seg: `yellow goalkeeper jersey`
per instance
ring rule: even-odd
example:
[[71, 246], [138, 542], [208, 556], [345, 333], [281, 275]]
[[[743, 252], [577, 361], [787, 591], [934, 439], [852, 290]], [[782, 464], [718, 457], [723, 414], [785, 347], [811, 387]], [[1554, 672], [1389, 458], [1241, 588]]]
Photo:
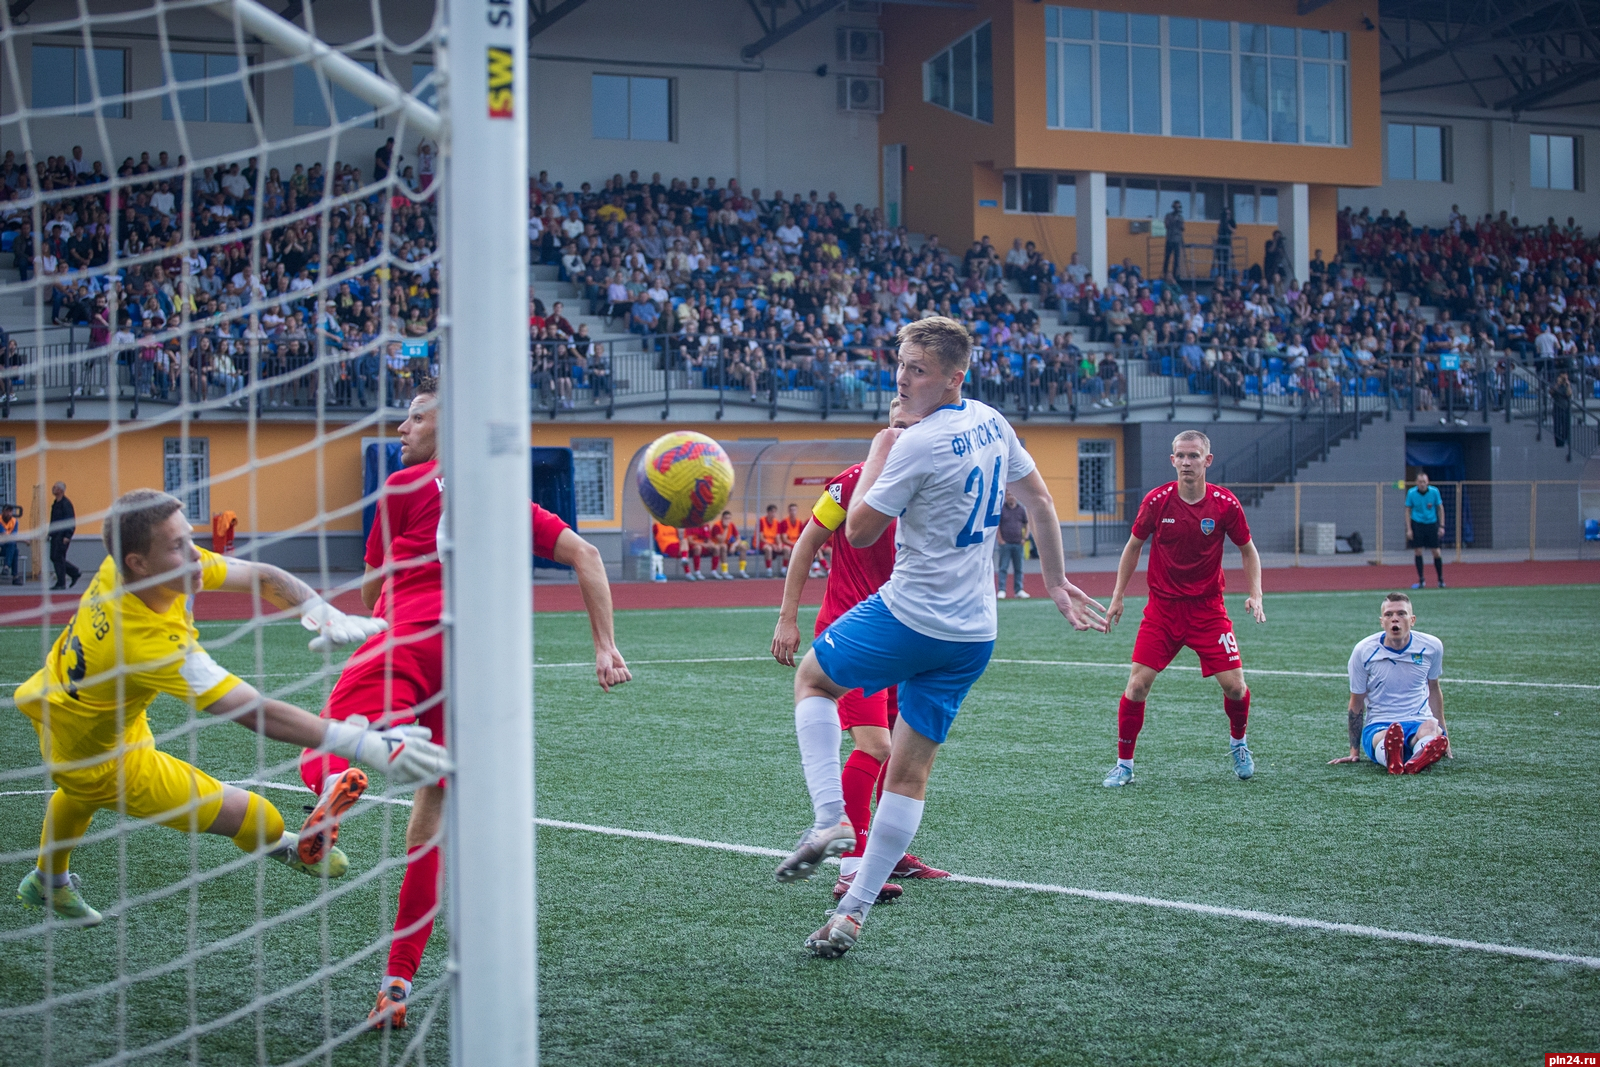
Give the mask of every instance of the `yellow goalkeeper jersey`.
[[[81, 761], [152, 741], [145, 712], [157, 695], [165, 692], [203, 710], [242, 682], [214, 662], [200, 645], [188, 597], [180, 595], [165, 612], [155, 613], [134, 594], [124, 591], [114, 562], [107, 558], [81, 597], [77, 610], [51, 648], [43, 668], [17, 688], [13, 697], [19, 709], [38, 725], [54, 762]], [[212, 590], [221, 587], [228, 569], [223, 557], [200, 549], [201, 589]]]

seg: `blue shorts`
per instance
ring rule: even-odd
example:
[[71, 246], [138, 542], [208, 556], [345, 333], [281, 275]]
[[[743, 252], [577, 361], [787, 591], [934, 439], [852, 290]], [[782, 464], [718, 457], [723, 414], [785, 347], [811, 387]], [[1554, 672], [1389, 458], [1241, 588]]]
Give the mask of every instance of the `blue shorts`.
[[[1375, 755], [1375, 740], [1387, 731], [1391, 723], [1381, 722], [1366, 725], [1362, 731], [1361, 749], [1368, 759], [1376, 763], [1380, 762]], [[1415, 735], [1425, 720], [1401, 721], [1404, 732], [1404, 745], [1403, 758], [1409, 760], [1413, 752], [1413, 744]]]
[[960, 642], [927, 637], [896, 619], [876, 592], [836, 620], [814, 640], [812, 648], [822, 669], [834, 683], [849, 689], [860, 687], [867, 696], [896, 685], [900, 719], [921, 735], [942, 745], [966, 694], [983, 673], [992, 654], [994, 641]]

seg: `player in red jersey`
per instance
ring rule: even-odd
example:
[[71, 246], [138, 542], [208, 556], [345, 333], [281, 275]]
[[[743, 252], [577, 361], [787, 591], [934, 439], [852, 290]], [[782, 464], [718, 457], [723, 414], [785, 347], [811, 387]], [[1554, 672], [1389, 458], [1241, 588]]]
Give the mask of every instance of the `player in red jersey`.
[[[879, 589], [892, 573], [896, 554], [893, 522], [871, 547], [853, 548], [845, 538], [832, 536], [843, 524], [863, 465], [855, 464], [830, 480], [795, 542], [771, 652], [780, 663], [793, 668], [799, 644], [798, 607], [811, 562], [825, 544], [833, 543], [835, 550], [822, 605], [814, 629], [814, 636]], [[836, 901], [848, 891], [866, 845], [873, 796], [890, 753], [891, 730], [897, 715], [895, 691], [891, 689], [865, 696], [859, 687], [841, 696], [837, 706], [838, 727], [850, 733], [854, 748], [841, 770], [840, 784], [845, 812], [856, 833], [855, 847], [841, 856], [841, 874], [832, 892]], [[890, 877], [909, 878], [941, 878], [949, 875], [906, 853]], [[898, 898], [904, 891], [897, 885], [887, 883], [877, 899], [879, 903]], [[898, 417], [898, 400], [891, 403], [891, 425], [903, 428], [913, 421]], [[797, 729], [811, 729], [813, 724], [797, 724]], [[815, 726], [833, 730], [831, 722]]]
[[1232, 760], [1237, 777], [1247, 780], [1254, 773], [1254, 761], [1245, 741], [1250, 695], [1245, 683], [1239, 649], [1224, 602], [1223, 537], [1238, 545], [1249, 589], [1244, 608], [1259, 623], [1264, 622], [1260, 559], [1239, 501], [1225, 488], [1206, 484], [1206, 470], [1213, 460], [1207, 435], [1190, 429], [1175, 436], [1171, 458], [1178, 479], [1147, 493], [1133, 524], [1131, 536], [1122, 554], [1106, 619], [1114, 625], [1122, 616], [1124, 592], [1135, 572], [1144, 542], [1153, 538], [1148, 573], [1149, 596], [1134, 647], [1130, 677], [1118, 708], [1118, 760], [1102, 784], [1111, 788], [1132, 782], [1135, 745], [1145, 717], [1145, 701], [1154, 679], [1186, 645], [1199, 655], [1203, 677], [1215, 676], [1221, 686], [1230, 727]]
[[[385, 726], [416, 721], [432, 729], [435, 743], [445, 744], [443, 689], [442, 569], [436, 547], [443, 507], [443, 476], [436, 460], [437, 385], [430, 379], [421, 380], [400, 431], [402, 468], [387, 479], [366, 548], [362, 598], [391, 628], [363, 644], [346, 664], [321, 714], [338, 721], [358, 715]], [[438, 909], [441, 860], [438, 848], [444, 801], [443, 783], [418, 788], [406, 832], [407, 862], [400, 890], [388, 963], [371, 1021], [373, 1025], [404, 1028], [407, 998]], [[596, 652], [596, 679], [605, 691], [632, 678], [615, 644], [610, 592], [601, 555], [554, 514], [530, 504], [535, 555], [574, 567], [589, 618]], [[366, 782], [360, 771], [321, 751], [305, 750], [300, 761], [302, 780], [320, 798], [301, 832], [300, 851], [318, 857], [337, 840], [338, 819], [354, 804]]]

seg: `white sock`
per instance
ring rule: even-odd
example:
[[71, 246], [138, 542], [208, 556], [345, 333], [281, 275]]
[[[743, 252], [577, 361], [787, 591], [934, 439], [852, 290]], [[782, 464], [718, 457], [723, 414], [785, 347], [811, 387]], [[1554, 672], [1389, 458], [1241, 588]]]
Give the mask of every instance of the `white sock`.
[[892, 871], [907, 851], [920, 824], [925, 802], [885, 790], [874, 813], [865, 851], [850, 891], [840, 902], [839, 911], [864, 919]]
[[1117, 761], [1118, 765], [1125, 767], [1131, 771], [1135, 762], [1131, 759], [1125, 759], [1119, 758]]
[[840, 779], [841, 768], [840, 749], [843, 732], [839, 725], [836, 701], [825, 697], [806, 697], [797, 702], [795, 709], [796, 731], [806, 783], [814, 804], [815, 828], [826, 829], [837, 824], [843, 816], [844, 804]]
[[410, 995], [412, 988], [412, 981], [390, 975], [385, 975], [380, 986], [380, 992], [385, 991], [394, 984], [398, 983], [402, 986], [407, 997]]
[[64, 887], [70, 883], [70, 871], [64, 871], [58, 874], [51, 874], [45, 875], [52, 889]]
[[862, 862], [862, 856], [847, 856], [840, 859], [841, 875], [847, 875], [854, 874], [859, 868]]
[[1238, 747], [1246, 745], [1247, 735], [1236, 739], [1230, 738], [1230, 743], [1231, 747]]

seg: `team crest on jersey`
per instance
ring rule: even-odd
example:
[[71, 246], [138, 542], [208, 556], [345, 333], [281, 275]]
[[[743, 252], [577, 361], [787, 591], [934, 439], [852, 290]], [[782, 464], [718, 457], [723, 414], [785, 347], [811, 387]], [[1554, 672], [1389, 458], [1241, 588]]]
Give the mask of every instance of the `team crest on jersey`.
[[1416, 652], [1411, 655], [1412, 662], [1416, 665], [1422, 665], [1425, 658], [1424, 653], [1420, 652]]
[[1200, 524], [1200, 528], [1202, 533], [1209, 536], [1215, 528], [1215, 520], [1209, 517], [1201, 519]]

